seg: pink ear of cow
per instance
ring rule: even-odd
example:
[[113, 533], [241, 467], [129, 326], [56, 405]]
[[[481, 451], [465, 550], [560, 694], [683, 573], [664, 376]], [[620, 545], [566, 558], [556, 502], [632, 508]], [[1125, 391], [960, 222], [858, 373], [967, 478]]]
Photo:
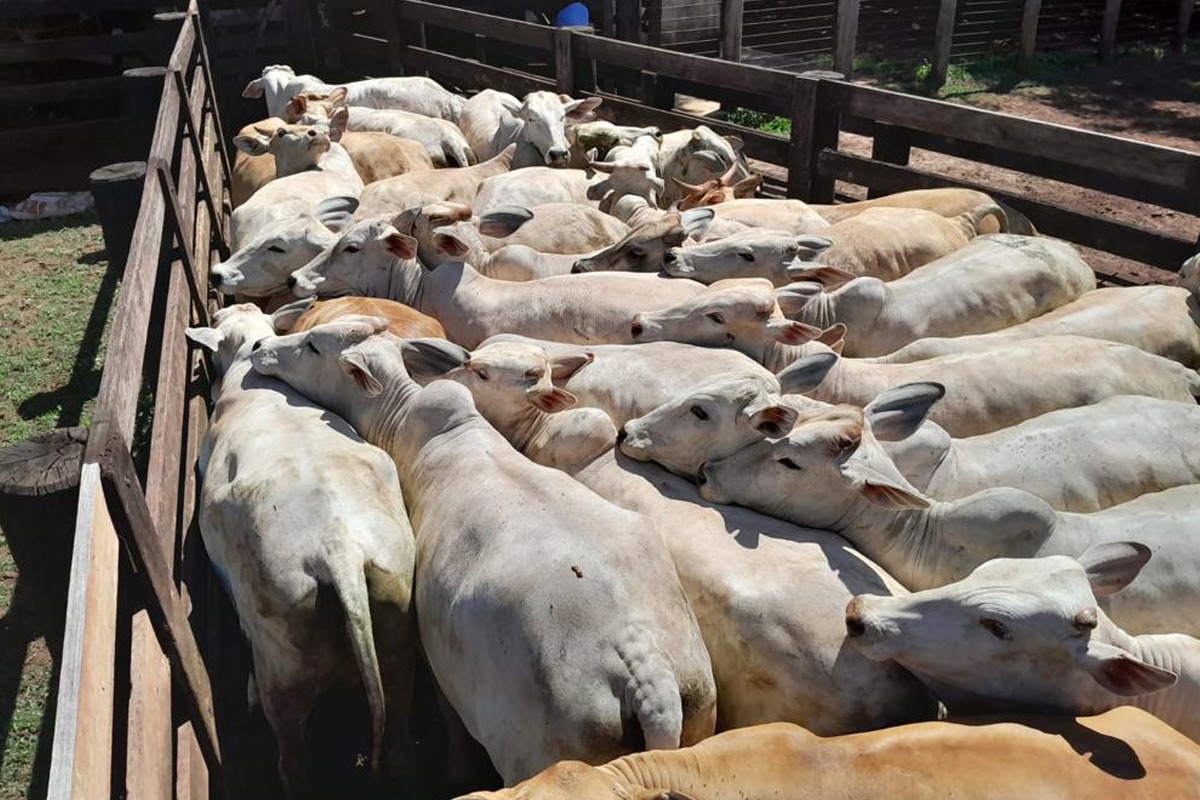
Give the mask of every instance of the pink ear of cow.
[[577, 401], [576, 396], [571, 393], [557, 387], [545, 388], [540, 387], [530, 390], [527, 394], [530, 403], [540, 410], [546, 413], [556, 413], [573, 407]]

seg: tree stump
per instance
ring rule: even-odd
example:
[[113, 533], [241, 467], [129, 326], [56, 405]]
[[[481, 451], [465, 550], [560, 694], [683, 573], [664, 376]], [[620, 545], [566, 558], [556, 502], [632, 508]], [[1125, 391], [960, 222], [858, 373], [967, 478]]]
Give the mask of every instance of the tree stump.
[[51, 650], [57, 659], [60, 650], [72, 551], [80, 475], [88, 428], [76, 427], [51, 430], [0, 450], [0, 525], [18, 570], [18, 582], [13, 605], [18, 606], [18, 597], [27, 597], [21, 606], [34, 609]]
[[142, 192], [146, 171], [146, 161], [112, 163], [93, 171], [88, 178], [102, 227], [107, 255], [110, 264], [120, 265], [122, 272], [129, 254], [129, 250], [140, 207]]

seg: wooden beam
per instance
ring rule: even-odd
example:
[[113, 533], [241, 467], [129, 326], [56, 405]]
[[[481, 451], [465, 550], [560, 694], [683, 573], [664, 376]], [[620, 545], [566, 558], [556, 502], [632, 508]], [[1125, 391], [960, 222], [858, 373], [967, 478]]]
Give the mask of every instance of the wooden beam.
[[792, 106], [790, 136], [787, 165], [788, 171], [787, 196], [791, 198], [807, 200], [811, 196], [812, 182], [817, 177], [812, 144], [815, 138], [814, 134], [817, 110], [817, 96], [818, 80], [796, 76], [792, 93]]
[[848, 77], [852, 76], [855, 54], [860, 8], [860, 0], [837, 0], [834, 24], [833, 58], [835, 70]]
[[146, 800], [171, 797], [172, 759], [172, 725], [171, 680], [169, 663], [158, 642], [147, 611], [143, 609], [135, 613], [131, 624], [130, 687], [126, 760], [126, 797], [130, 800]]
[[101, 469], [95, 462], [82, 466], [69, 588], [47, 798], [66, 800], [107, 797], [111, 794], [112, 742], [119, 545], [101, 486]]
[[641, 35], [640, 4], [638, 0], [615, 0], [616, 6], [616, 40], [634, 43], [641, 43]]
[[939, 88], [945, 84], [947, 78], [956, 20], [958, 0], [941, 0], [936, 24], [933, 61], [929, 79], [930, 87]]
[[1030, 71], [1035, 53], [1038, 25], [1043, 0], [1025, 0], [1022, 14], [1020, 34], [1020, 44], [1018, 58], [1018, 66], [1023, 71]]
[[556, 86], [557, 90], [560, 94], [573, 95], [576, 85], [574, 73], [574, 65], [572, 53], [572, 32], [565, 29], [557, 29], [555, 33], [555, 42], [554, 55]]
[[722, 58], [734, 62], [740, 62], [742, 53], [742, 43], [745, 0], [724, 0], [721, 26]]
[[1177, 22], [1171, 41], [1171, 50], [1178, 55], [1185, 52], [1196, 0], [1180, 0]]
[[1106, 0], [1102, 26], [1100, 49], [1100, 57], [1103, 62], [1108, 63], [1114, 59], [1116, 54], [1116, 38], [1122, 4], [1122, 0]]

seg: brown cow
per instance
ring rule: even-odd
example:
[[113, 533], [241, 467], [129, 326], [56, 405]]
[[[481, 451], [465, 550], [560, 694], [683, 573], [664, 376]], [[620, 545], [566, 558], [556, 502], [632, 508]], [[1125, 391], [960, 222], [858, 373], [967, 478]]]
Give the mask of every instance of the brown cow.
[[494, 792], [475, 792], [467, 800], [738, 800], [772, 798], [792, 800], [940, 800], [951, 797], [991, 800], [1076, 797], [1091, 800], [1126, 800], [1195, 797], [1200, 783], [1200, 747], [1166, 724], [1138, 709], [1124, 707], [1093, 717], [1023, 717], [1016, 721], [926, 722], [824, 739], [792, 724], [776, 723], [728, 731], [685, 749], [639, 753], [596, 767], [575, 761], [562, 761], [512, 788]]
[[388, 322], [388, 331], [401, 338], [447, 338], [442, 325], [435, 319], [398, 302], [379, 298], [357, 297], [343, 297], [314, 303], [286, 330], [279, 333], [294, 333], [308, 330], [318, 325], [330, 322], [349, 315], [362, 315], [385, 318]]

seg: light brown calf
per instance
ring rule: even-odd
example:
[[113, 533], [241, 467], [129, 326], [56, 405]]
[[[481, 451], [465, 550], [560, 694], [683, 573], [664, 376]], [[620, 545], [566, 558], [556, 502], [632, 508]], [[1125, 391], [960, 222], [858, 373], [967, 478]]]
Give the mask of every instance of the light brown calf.
[[345, 297], [316, 302], [297, 319], [290, 329], [290, 333], [306, 331], [318, 325], [334, 321], [345, 316], [358, 315], [381, 317], [388, 321], [388, 331], [401, 338], [446, 338], [444, 330], [438, 321], [401, 303], [387, 299], [360, 297]]

